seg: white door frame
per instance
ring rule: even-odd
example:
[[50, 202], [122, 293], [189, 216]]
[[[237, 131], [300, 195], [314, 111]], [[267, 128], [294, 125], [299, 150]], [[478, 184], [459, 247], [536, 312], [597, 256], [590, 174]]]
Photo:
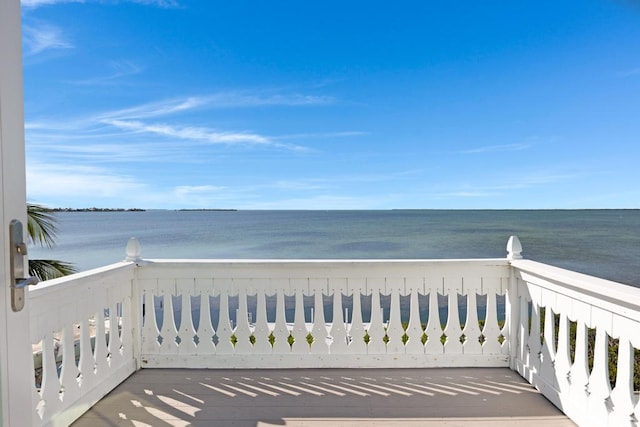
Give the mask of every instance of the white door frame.
[[2, 228], [0, 232], [0, 252], [2, 256], [0, 265], [0, 426], [28, 426], [32, 424], [32, 397], [34, 384], [29, 325], [28, 300], [23, 311], [16, 313], [12, 311], [10, 298], [9, 225], [12, 219], [20, 220], [24, 224], [26, 233], [26, 205], [23, 92], [20, 0], [0, 0], [0, 74], [0, 224]]

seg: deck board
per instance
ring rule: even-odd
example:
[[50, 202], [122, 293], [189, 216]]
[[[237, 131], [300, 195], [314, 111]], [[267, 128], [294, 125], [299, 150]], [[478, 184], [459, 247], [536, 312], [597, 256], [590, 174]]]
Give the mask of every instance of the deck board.
[[505, 368], [448, 368], [444, 369], [290, 369], [256, 370], [146, 369], [139, 371], [105, 397], [73, 425], [77, 427], [90, 426], [227, 426], [231, 427], [284, 426], [316, 427], [339, 426], [433, 426], [437, 425], [458, 426], [526, 426], [530, 425], [569, 426], [575, 425], [538, 392], [514, 372]]

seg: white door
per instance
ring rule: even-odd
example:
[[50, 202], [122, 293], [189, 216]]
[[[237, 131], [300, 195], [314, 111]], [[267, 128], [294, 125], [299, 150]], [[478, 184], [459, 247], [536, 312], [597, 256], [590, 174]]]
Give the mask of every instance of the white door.
[[14, 218], [26, 225], [25, 168], [22, 72], [20, 0], [0, 0], [0, 211], [0, 256], [0, 335], [0, 426], [29, 426], [32, 422], [31, 402], [34, 380], [32, 376], [32, 361], [29, 334], [28, 304], [21, 312], [13, 312], [11, 306], [9, 247], [9, 224]]

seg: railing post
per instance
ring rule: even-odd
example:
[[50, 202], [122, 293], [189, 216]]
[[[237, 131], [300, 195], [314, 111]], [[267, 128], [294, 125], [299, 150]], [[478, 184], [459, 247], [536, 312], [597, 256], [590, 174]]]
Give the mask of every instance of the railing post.
[[[141, 246], [139, 242], [135, 237], [131, 237], [127, 243], [125, 251], [126, 256], [125, 261], [131, 261], [136, 263], [133, 274], [130, 290], [131, 305], [130, 316], [131, 321], [132, 347], [133, 357], [138, 370], [141, 366], [140, 360], [141, 344], [141, 337], [144, 307], [141, 307], [141, 301], [140, 288], [138, 278], [138, 270], [141, 264]], [[153, 313], [154, 309], [152, 300], [151, 307], [146, 308]]]
[[[521, 317], [518, 293], [518, 280], [515, 273], [515, 268], [510, 265], [510, 269], [507, 298], [505, 302], [506, 306], [506, 321], [508, 326], [509, 362], [511, 370], [516, 370], [516, 360], [518, 352], [520, 315]], [[508, 241], [507, 246], [507, 260], [522, 259], [522, 246], [517, 236], [511, 236]]]
[[508, 240], [506, 249], [508, 253], [507, 259], [511, 260], [516, 259], [521, 259], [523, 258], [521, 254], [523, 249], [520, 241], [517, 236], [510, 236], [509, 240]]
[[141, 260], [140, 256], [141, 254], [141, 247], [139, 241], [134, 237], [132, 237], [128, 240], [125, 251], [126, 255], [125, 261], [131, 261], [136, 262]]

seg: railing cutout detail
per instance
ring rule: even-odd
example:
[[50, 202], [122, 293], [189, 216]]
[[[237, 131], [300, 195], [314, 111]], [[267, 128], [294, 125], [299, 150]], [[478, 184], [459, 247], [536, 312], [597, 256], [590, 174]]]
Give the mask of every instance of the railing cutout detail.
[[[143, 315], [141, 358], [143, 367], [168, 367], [186, 363], [191, 367], [347, 367], [356, 363], [360, 366], [507, 366], [509, 350], [505, 323], [506, 263], [482, 262], [472, 263], [477, 276], [461, 276], [457, 263], [435, 263], [439, 268], [446, 267], [440, 277], [431, 275], [429, 262], [396, 263], [392, 262], [213, 262], [206, 265], [157, 261], [138, 271]], [[302, 273], [319, 268], [332, 272], [302, 278]], [[193, 278], [184, 278], [185, 271], [192, 271]], [[373, 274], [366, 274], [372, 268], [382, 270]]]

